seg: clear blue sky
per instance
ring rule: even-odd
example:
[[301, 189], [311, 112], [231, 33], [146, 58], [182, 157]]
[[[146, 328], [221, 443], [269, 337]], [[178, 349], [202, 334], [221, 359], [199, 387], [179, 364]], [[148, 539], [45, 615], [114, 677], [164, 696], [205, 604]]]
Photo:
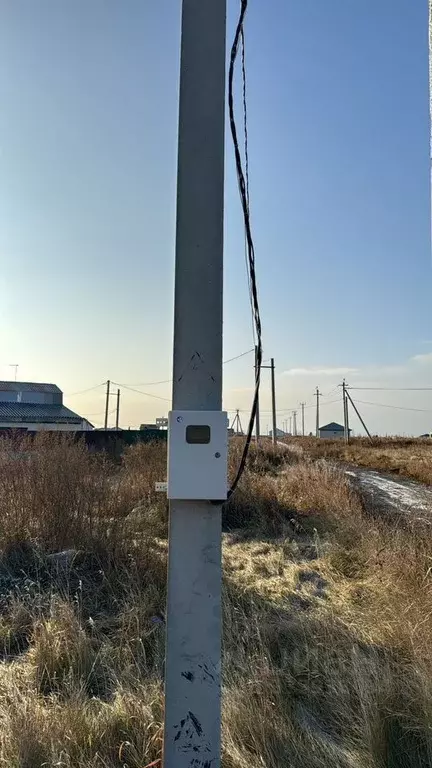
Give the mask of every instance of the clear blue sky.
[[[431, 276], [430, 234], [427, 3], [423, 0], [250, 0], [247, 39], [252, 206], [266, 357], [274, 355], [278, 369], [278, 399], [281, 410], [309, 400], [316, 384], [330, 393], [345, 373], [353, 384], [428, 385], [432, 377]], [[20, 363], [19, 378], [55, 381], [68, 393], [108, 379], [131, 383], [170, 378], [171, 353], [180, 15], [180, 0], [2, 0], [0, 12], [0, 376], [10, 378], [9, 363]], [[242, 224], [230, 144], [227, 131], [225, 282], [225, 357], [251, 348], [251, 328], [246, 289]], [[364, 407], [373, 430], [414, 432], [432, 428], [432, 415]], [[249, 407], [252, 359], [247, 357], [225, 368], [225, 403], [228, 408]], [[123, 423], [147, 421], [165, 410], [166, 404], [125, 392]], [[370, 393], [362, 399], [432, 409], [432, 394]], [[67, 400], [77, 411], [96, 414], [103, 410], [103, 394], [99, 391]], [[231, 39], [238, 2], [229, 0], [229, 33]], [[341, 420], [339, 404], [326, 409], [326, 417]], [[150, 391], [169, 398], [169, 384]], [[263, 408], [269, 408], [268, 385], [264, 380]]]

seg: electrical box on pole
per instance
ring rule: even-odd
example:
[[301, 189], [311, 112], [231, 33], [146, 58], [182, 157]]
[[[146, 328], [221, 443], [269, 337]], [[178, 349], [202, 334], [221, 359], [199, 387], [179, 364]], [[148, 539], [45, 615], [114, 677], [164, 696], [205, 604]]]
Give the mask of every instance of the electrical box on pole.
[[227, 413], [220, 411], [203, 411], [183, 410], [170, 412], [168, 419], [168, 498], [190, 500], [227, 500], [227, 456], [228, 446]]

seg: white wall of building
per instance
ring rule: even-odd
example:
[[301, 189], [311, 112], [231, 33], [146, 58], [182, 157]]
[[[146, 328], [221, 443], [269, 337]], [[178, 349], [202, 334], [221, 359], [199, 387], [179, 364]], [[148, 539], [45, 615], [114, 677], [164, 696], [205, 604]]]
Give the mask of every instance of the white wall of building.
[[342, 431], [324, 430], [320, 430], [320, 439], [343, 439], [344, 437], [344, 432]]

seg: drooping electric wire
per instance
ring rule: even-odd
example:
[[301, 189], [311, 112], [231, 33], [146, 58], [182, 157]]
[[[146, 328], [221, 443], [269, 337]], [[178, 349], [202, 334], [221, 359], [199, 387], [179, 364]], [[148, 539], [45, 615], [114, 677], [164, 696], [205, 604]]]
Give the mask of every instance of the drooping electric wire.
[[[172, 377], [171, 379], [165, 380], [146, 382], [133, 383], [123, 384], [122, 386], [131, 388], [135, 387], [154, 386], [171, 383], [172, 381]], [[235, 356], [223, 361], [223, 365], [225, 365], [243, 357], [252, 353], [254, 350], [253, 348], [245, 351]]]
[[126, 385], [121, 383], [112, 381], [112, 384], [116, 386], [145, 396], [167, 402], [171, 402], [171, 399], [152, 394]]
[[[245, 229], [247, 264], [247, 268], [252, 314], [256, 337], [256, 366], [255, 389], [245, 444], [239, 467], [228, 494], [228, 499], [236, 489], [245, 468], [252, 437], [258, 402], [262, 360], [262, 334], [255, 265], [255, 253], [251, 227], [249, 205], [249, 188], [247, 138], [247, 108], [245, 111], [246, 96], [244, 53], [244, 22], [249, 0], [241, 0], [240, 12], [231, 50], [228, 80], [228, 99], [230, 126], [234, 149], [236, 168]], [[240, 42], [242, 42], [243, 58], [242, 74], [243, 78], [243, 108], [245, 128], [245, 144], [246, 167], [244, 171], [239, 144], [234, 105], [234, 78], [235, 68]]]
[[[242, 89], [243, 113], [244, 149], [245, 173], [245, 187], [248, 210], [250, 217], [249, 179], [249, 160], [248, 137], [248, 130], [247, 91], [246, 67], [245, 50], [245, 42], [244, 31], [242, 27], [240, 36], [241, 48]], [[249, 295], [249, 299], [251, 310], [252, 334], [254, 345], [256, 345], [256, 333], [253, 313], [253, 309], [250, 272], [248, 262], [248, 246], [247, 237], [245, 231], [244, 252], [245, 264], [248, 283]]]
[[366, 391], [432, 391], [432, 387], [364, 387], [348, 386], [347, 384], [347, 389], [359, 391], [361, 390]]
[[388, 404], [379, 403], [368, 401], [362, 401], [357, 399], [356, 402], [363, 404], [392, 409], [407, 411], [412, 411], [424, 413], [432, 413], [432, 409], [425, 409], [399, 406]]
[[95, 390], [101, 387], [106, 385], [106, 381], [104, 381], [97, 385], [90, 387], [86, 389], [71, 393], [64, 393], [65, 398], [66, 397], [71, 397], [87, 393], [88, 392]]

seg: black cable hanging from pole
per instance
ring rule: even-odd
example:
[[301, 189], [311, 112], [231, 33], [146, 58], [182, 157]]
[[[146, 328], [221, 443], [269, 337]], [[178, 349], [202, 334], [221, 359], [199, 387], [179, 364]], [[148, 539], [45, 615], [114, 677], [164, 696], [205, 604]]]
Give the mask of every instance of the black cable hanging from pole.
[[[228, 80], [228, 96], [230, 127], [234, 148], [237, 176], [244, 221], [246, 239], [247, 263], [249, 289], [253, 320], [256, 334], [256, 346], [257, 350], [256, 361], [255, 390], [245, 444], [239, 467], [228, 494], [228, 499], [232, 495], [236, 488], [244, 471], [251, 442], [258, 402], [262, 359], [262, 334], [255, 267], [255, 253], [250, 221], [249, 200], [249, 176], [247, 147], [246, 143], [246, 171], [244, 171], [239, 145], [234, 108], [234, 73], [240, 40], [244, 50], [244, 20], [248, 5], [248, 0], [241, 0], [241, 5], [239, 17], [231, 50]], [[245, 142], [247, 142], [247, 121], [245, 75], [244, 56], [242, 62], [243, 92], [244, 130]]]

